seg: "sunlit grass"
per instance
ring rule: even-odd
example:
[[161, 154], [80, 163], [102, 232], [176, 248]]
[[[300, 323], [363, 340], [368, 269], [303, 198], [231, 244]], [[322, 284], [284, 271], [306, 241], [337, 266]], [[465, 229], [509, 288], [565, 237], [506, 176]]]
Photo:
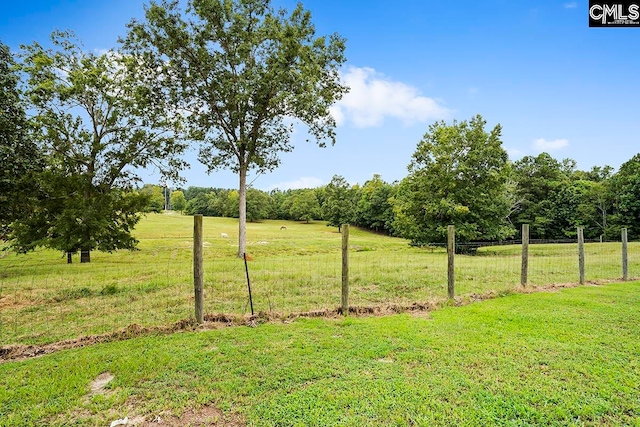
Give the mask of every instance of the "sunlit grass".
[[[60, 252], [43, 250], [25, 255], [6, 254], [0, 261], [0, 344], [19, 343], [44, 343], [86, 335], [110, 332], [134, 323], [145, 326], [164, 325], [193, 316], [192, 238], [193, 218], [174, 214], [152, 214], [143, 219], [135, 232], [140, 242], [138, 252], [119, 251], [112, 254], [93, 252], [91, 264], [80, 264], [76, 257], [70, 266]], [[341, 300], [341, 236], [336, 228], [317, 222], [309, 224], [281, 221], [248, 223], [248, 252], [253, 259], [248, 264], [255, 312], [286, 314], [296, 312], [337, 308]], [[411, 248], [407, 241], [352, 228], [350, 243], [350, 305], [406, 304], [443, 299], [447, 294], [446, 254], [442, 248]], [[204, 218], [205, 312], [243, 315], [250, 312], [244, 261], [236, 258], [238, 220], [225, 218]], [[507, 291], [520, 285], [520, 246], [498, 246], [479, 249], [477, 256], [457, 255], [456, 260], [456, 295]], [[529, 281], [531, 285], [578, 282], [577, 244], [531, 245]], [[620, 243], [588, 243], [586, 247], [587, 280], [617, 279], [621, 276]], [[630, 277], [640, 277], [640, 243], [630, 243], [629, 248]]]
[[[145, 337], [60, 352], [31, 360], [0, 363], [0, 426], [103, 426], [123, 417], [172, 420], [179, 426], [182, 414], [206, 412], [206, 408], [217, 408], [226, 420], [211, 425], [288, 426], [525, 426], [639, 426], [640, 346], [637, 339], [640, 334], [640, 282], [630, 282], [565, 289], [557, 292], [514, 295], [461, 307], [447, 307], [429, 314], [337, 319], [298, 319], [292, 322]], [[115, 377], [102, 394], [90, 394], [89, 384], [106, 371]]]

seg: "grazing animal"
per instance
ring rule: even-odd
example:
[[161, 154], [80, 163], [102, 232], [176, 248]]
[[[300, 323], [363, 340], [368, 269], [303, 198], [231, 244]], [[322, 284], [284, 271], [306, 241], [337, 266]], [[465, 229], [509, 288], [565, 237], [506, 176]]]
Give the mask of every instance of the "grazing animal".
[[280, 230], [285, 230], [288, 228], [286, 226], [282, 226], [281, 225]]
[[226, 233], [221, 233], [221, 237], [224, 238], [228, 238], [228, 234]]

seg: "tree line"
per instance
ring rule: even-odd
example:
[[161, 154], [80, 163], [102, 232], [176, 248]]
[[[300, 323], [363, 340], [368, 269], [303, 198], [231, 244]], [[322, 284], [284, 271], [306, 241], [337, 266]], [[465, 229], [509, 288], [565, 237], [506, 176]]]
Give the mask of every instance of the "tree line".
[[[247, 192], [247, 221], [259, 221], [263, 219], [305, 221], [322, 220], [335, 227], [346, 223], [390, 235], [408, 238], [415, 244], [442, 243], [446, 238], [446, 225], [455, 224], [460, 241], [490, 241], [518, 238], [522, 224], [529, 224], [531, 239], [575, 239], [577, 226], [585, 227], [585, 238], [612, 240], [619, 239], [621, 227], [627, 228], [630, 238], [640, 239], [640, 153], [625, 163], [616, 171], [610, 166], [596, 166], [586, 171], [577, 169], [575, 161], [567, 158], [559, 160], [546, 153], [524, 157], [514, 162], [504, 161], [499, 174], [485, 159], [468, 155], [466, 160], [458, 157], [456, 169], [436, 168], [432, 164], [430, 176], [415, 169], [402, 181], [385, 182], [379, 174], [362, 184], [350, 185], [343, 176], [335, 175], [329, 184], [317, 188], [263, 191], [251, 187]], [[170, 204], [173, 209], [189, 215], [198, 215], [238, 218], [238, 195], [235, 189], [189, 187], [170, 192]], [[161, 187], [157, 187], [156, 212], [163, 204]], [[492, 178], [483, 184], [479, 182], [483, 172]], [[460, 170], [474, 171], [472, 177], [465, 176]]]

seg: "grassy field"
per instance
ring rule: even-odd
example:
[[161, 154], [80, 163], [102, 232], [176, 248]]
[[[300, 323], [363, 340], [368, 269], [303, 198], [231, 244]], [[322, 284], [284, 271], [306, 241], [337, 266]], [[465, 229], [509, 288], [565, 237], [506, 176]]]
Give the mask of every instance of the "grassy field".
[[[108, 333], [133, 324], [145, 326], [166, 325], [193, 316], [192, 241], [193, 219], [185, 215], [152, 214], [143, 219], [136, 230], [140, 250], [134, 252], [92, 253], [92, 263], [67, 265], [60, 252], [43, 250], [25, 255], [5, 254], [0, 260], [0, 344], [41, 344], [88, 335]], [[310, 224], [278, 221], [248, 223], [248, 251], [253, 259], [249, 264], [256, 312], [286, 315], [290, 313], [337, 308], [340, 304], [340, 233], [320, 222]], [[446, 255], [442, 249], [410, 247], [406, 241], [352, 228], [351, 233], [351, 304], [358, 306], [406, 305], [415, 302], [442, 301], [446, 296]], [[205, 313], [249, 314], [248, 294], [243, 262], [234, 256], [237, 249], [237, 219], [204, 218], [205, 254]], [[456, 256], [456, 294], [463, 296], [488, 293], [508, 293], [520, 284], [520, 248], [515, 245], [480, 249], [477, 256]], [[531, 247], [530, 283], [536, 285], [577, 282], [577, 244], [535, 245]], [[587, 280], [617, 279], [621, 276], [620, 243], [587, 244]], [[640, 243], [630, 243], [630, 276], [640, 277]]]
[[[0, 426], [103, 426], [126, 416], [135, 425], [154, 425], [158, 418], [171, 425], [260, 426], [635, 426], [640, 425], [640, 313], [640, 282], [577, 287], [550, 293], [517, 294], [460, 307], [448, 307], [420, 316], [402, 315], [337, 319], [298, 319], [294, 322], [147, 337], [65, 351], [30, 360], [0, 363]], [[114, 377], [105, 387], [91, 389], [94, 379]]]

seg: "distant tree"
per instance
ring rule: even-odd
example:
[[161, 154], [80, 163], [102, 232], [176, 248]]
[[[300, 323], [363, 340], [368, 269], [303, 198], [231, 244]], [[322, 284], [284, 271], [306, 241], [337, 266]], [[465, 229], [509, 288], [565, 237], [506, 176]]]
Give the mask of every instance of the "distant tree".
[[228, 217], [234, 218], [238, 218], [239, 212], [239, 191], [234, 189], [228, 191], [228, 195], [224, 205], [224, 209], [223, 216]]
[[56, 50], [46, 50], [37, 43], [25, 48], [22, 70], [27, 74], [26, 93], [30, 100], [37, 140], [47, 157], [49, 180], [59, 185], [47, 185], [48, 198], [24, 223], [32, 226], [19, 228], [22, 232], [14, 234], [17, 250], [30, 250], [37, 244], [69, 252], [82, 251], [81, 262], [90, 262], [90, 250], [134, 249], [136, 241], [131, 235], [132, 228], [137, 223], [144, 196], [130, 190], [138, 179], [136, 170], [153, 166], [169, 177], [177, 179], [177, 171], [185, 164], [179, 157], [185, 147], [175, 136], [180, 129], [180, 118], [170, 113], [158, 80], [150, 78], [144, 61], [110, 52], [103, 54], [84, 53], [70, 34], [55, 32], [52, 37]]
[[592, 202], [594, 214], [593, 213], [594, 222], [600, 231], [600, 235], [608, 239], [613, 238], [610, 223], [610, 216], [613, 212], [614, 201], [614, 197], [611, 193], [611, 178], [604, 181], [591, 181], [592, 183], [590, 194], [590, 198]]
[[334, 175], [330, 183], [325, 186], [323, 190], [323, 196], [324, 200], [322, 206], [323, 215], [324, 219], [328, 221], [327, 225], [337, 227], [340, 232], [342, 224], [354, 224], [356, 220], [356, 208], [359, 198], [359, 193], [358, 188], [350, 186], [344, 177], [338, 175]]
[[584, 227], [585, 238], [595, 238], [600, 235], [600, 231], [594, 221], [595, 212], [592, 198], [592, 189], [593, 183], [586, 180], [577, 179], [575, 180], [565, 180], [560, 182], [554, 190], [550, 205], [553, 206], [551, 217], [557, 234], [552, 235], [553, 238], [576, 238], [577, 234], [577, 227]]
[[209, 187], [201, 187], [189, 186], [188, 188], [183, 190], [183, 192], [187, 201], [188, 201], [200, 195], [204, 195], [217, 191], [213, 188]]
[[209, 201], [208, 207], [209, 209], [209, 215], [214, 216], [221, 217], [225, 217], [230, 216], [226, 213], [229, 211], [228, 206], [229, 198], [229, 194], [232, 190], [224, 189], [221, 189], [208, 193], [207, 197]]
[[590, 181], [595, 182], [603, 182], [608, 181], [612, 176], [615, 170], [610, 166], [606, 165], [603, 167], [597, 166], [593, 166], [591, 170], [587, 171], [577, 171], [572, 175], [576, 178]]
[[569, 184], [570, 174], [569, 176], [571, 161], [567, 160], [560, 162], [547, 153], [542, 153], [537, 156], [526, 156], [514, 163], [512, 178], [516, 185], [513, 197], [518, 205], [517, 211], [510, 215], [517, 229], [521, 230], [521, 225], [525, 223], [530, 224], [531, 237], [538, 238], [558, 238], [567, 237], [563, 230], [563, 226], [557, 222], [558, 216], [556, 210], [557, 194], [565, 184]]
[[23, 217], [32, 211], [39, 194], [36, 174], [41, 171], [43, 166], [42, 155], [39, 148], [32, 139], [28, 127], [28, 122], [20, 92], [18, 88], [19, 78], [15, 70], [15, 63], [8, 47], [0, 42], [0, 240], [6, 239], [9, 228], [9, 224], [15, 220]]
[[623, 227], [628, 228], [628, 234], [630, 239], [640, 239], [640, 152], [623, 164], [615, 175], [611, 179], [611, 192], [613, 196], [615, 212], [612, 221], [617, 231]]
[[170, 199], [171, 205], [173, 209], [173, 210], [177, 211], [182, 212], [185, 210], [186, 206], [186, 199], [182, 190], [176, 190], [172, 192], [171, 191]]
[[215, 194], [213, 191], [209, 193], [198, 193], [193, 197], [188, 200], [185, 207], [185, 214], [190, 215], [219, 216], [223, 216], [218, 214], [212, 206], [212, 202], [215, 198]]
[[344, 61], [344, 40], [338, 36], [316, 37], [310, 14], [300, 5], [289, 15], [283, 10], [274, 12], [268, 0], [189, 0], [187, 10], [181, 10], [177, 1], [152, 2], [146, 9], [145, 22], [132, 21], [124, 45], [127, 52], [154, 62], [165, 76], [158, 80], [164, 82], [175, 96], [175, 105], [186, 113], [192, 139], [202, 141], [199, 159], [210, 171], [222, 168], [231, 169], [239, 175], [239, 257], [246, 251], [246, 207], [247, 173], [253, 169], [259, 173], [275, 169], [279, 163], [279, 153], [293, 150], [290, 139], [293, 128], [287, 122], [293, 118], [307, 125], [311, 134], [322, 147], [328, 141], [335, 143], [335, 122], [328, 109], [347, 89], [340, 84], [338, 69]]
[[298, 189], [294, 190], [290, 189], [284, 192], [284, 197], [280, 206], [280, 212], [282, 213], [283, 219], [293, 219], [291, 216], [291, 207], [295, 194], [303, 190]]
[[307, 223], [316, 218], [320, 215], [320, 207], [314, 189], [303, 189], [301, 190], [297, 190], [292, 194], [289, 212], [291, 219], [299, 221], [304, 221]]
[[535, 238], [575, 238], [577, 225], [585, 227], [585, 237], [590, 238], [605, 237], [611, 234], [609, 218], [612, 212], [612, 200], [610, 196], [610, 178], [613, 170], [610, 166], [594, 167], [588, 172], [576, 170], [576, 162], [571, 159], [556, 160], [547, 153], [542, 153], [537, 156], [527, 156], [515, 162], [512, 169], [513, 173], [510, 182], [515, 183], [515, 190], [510, 190], [516, 203], [510, 217], [518, 229], [524, 223], [530, 224], [531, 236]]
[[144, 208], [144, 212], [149, 212], [160, 213], [165, 209], [164, 187], [152, 184], [145, 184], [140, 190], [141, 194], [145, 195], [148, 201], [146, 207]]
[[393, 199], [395, 195], [395, 187], [385, 182], [380, 175], [375, 174], [372, 179], [365, 182], [361, 189], [361, 195], [357, 205], [356, 214], [356, 224], [376, 231], [384, 231], [391, 234], [393, 233], [394, 210]]
[[277, 219], [281, 220], [290, 219], [289, 214], [290, 202], [287, 202], [291, 194], [291, 191], [284, 192], [278, 189], [276, 189], [269, 192], [270, 197], [272, 202], [273, 209], [271, 219]]
[[253, 188], [247, 189], [247, 211], [246, 209], [247, 220], [251, 222], [259, 221], [269, 217], [273, 209], [270, 195], [262, 191]]
[[486, 121], [478, 114], [469, 121], [455, 122], [451, 126], [442, 121], [433, 124], [418, 145], [409, 167], [409, 175], [401, 182], [396, 200], [396, 228], [405, 237], [417, 243], [446, 242], [447, 226], [451, 224], [456, 226], [456, 238], [461, 241], [504, 239], [514, 233], [506, 220], [509, 210], [506, 188], [509, 171], [508, 155], [502, 146], [500, 125], [496, 125], [490, 132], [485, 131]]

